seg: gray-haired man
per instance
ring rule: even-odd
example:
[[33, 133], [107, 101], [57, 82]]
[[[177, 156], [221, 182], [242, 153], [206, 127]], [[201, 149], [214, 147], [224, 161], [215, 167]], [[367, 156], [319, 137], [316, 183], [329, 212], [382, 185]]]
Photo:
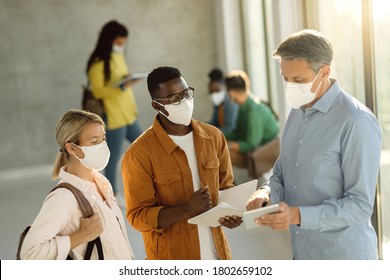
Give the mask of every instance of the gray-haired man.
[[247, 209], [259, 208], [265, 202], [280, 203], [281, 212], [258, 219], [258, 224], [267, 225], [277, 230], [284, 230], [290, 227], [294, 259], [377, 259], [377, 237], [370, 221], [373, 208], [380, 160], [382, 131], [375, 117], [369, 109], [341, 89], [337, 81], [330, 77], [333, 52], [331, 44], [323, 34], [312, 30], [305, 30], [289, 35], [275, 50], [274, 57], [280, 61], [281, 73], [286, 83], [286, 98], [292, 108], [283, 133], [281, 154], [275, 165], [272, 177], [248, 200]]

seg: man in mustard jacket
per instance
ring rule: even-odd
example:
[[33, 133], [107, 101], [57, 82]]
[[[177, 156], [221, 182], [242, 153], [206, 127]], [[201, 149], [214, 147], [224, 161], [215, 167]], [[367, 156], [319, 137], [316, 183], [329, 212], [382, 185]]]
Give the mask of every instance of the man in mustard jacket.
[[[147, 259], [231, 259], [229, 247], [221, 226], [214, 228], [194, 225], [187, 222], [191, 218], [218, 204], [218, 191], [234, 186], [231, 163], [228, 148], [224, 135], [215, 127], [192, 119], [194, 89], [188, 86], [178, 69], [171, 67], [160, 67], [153, 70], [148, 77], [148, 89], [152, 98], [152, 106], [158, 113], [155, 118], [153, 125], [131, 145], [125, 154], [122, 163], [122, 174], [124, 182], [124, 191], [127, 204], [127, 211], [126, 215], [131, 225], [142, 233], [145, 245]], [[241, 218], [233, 216], [220, 219], [220, 225], [231, 228], [241, 225]]]

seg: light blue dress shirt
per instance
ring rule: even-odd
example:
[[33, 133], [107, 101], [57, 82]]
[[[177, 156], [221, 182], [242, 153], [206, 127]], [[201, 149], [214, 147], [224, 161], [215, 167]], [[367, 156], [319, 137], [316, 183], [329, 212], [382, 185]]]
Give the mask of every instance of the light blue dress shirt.
[[370, 110], [354, 98], [342, 90], [336, 81], [332, 80], [333, 85], [310, 109], [292, 109], [289, 115], [282, 138], [280, 158], [276, 161], [269, 184], [271, 191], [271, 203], [285, 201], [289, 206], [300, 207], [301, 225], [291, 225], [290, 229], [294, 259], [378, 259], [376, 234], [371, 222], [376, 190], [376, 185], [380, 162], [382, 131], [377, 120]]

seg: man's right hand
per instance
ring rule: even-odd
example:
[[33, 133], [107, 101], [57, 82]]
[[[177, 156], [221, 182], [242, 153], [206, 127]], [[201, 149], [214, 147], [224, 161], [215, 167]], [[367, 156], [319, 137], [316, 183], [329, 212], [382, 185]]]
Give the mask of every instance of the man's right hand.
[[190, 217], [192, 217], [204, 212], [211, 208], [211, 197], [207, 186], [203, 187], [195, 192], [194, 193], [186, 204], [187, 213], [188, 213]]

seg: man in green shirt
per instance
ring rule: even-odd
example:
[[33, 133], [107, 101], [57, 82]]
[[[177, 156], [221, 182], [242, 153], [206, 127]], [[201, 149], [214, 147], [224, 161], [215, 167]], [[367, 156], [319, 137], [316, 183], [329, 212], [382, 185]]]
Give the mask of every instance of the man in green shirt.
[[232, 101], [239, 105], [239, 110], [235, 130], [224, 133], [228, 141], [228, 145], [233, 165], [244, 168], [248, 168], [248, 153], [276, 138], [279, 132], [279, 123], [273, 111], [268, 105], [261, 101], [251, 94], [249, 78], [245, 72], [240, 70], [229, 72], [225, 79], [226, 87]]

